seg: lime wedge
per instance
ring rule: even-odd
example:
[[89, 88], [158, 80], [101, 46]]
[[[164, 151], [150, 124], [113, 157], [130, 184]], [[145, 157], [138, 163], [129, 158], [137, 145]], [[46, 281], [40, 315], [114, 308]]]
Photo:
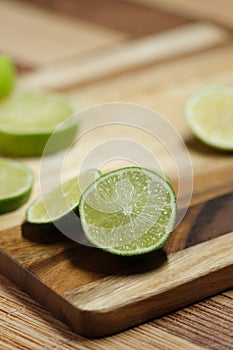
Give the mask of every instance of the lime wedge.
[[233, 87], [214, 87], [206, 88], [192, 95], [186, 104], [185, 109], [186, 120], [191, 129], [196, 136], [198, 138], [205, 143], [216, 148], [224, 150], [233, 150]]
[[15, 68], [11, 60], [8, 56], [2, 55], [0, 55], [0, 99], [1, 99], [8, 95], [12, 92], [13, 89], [15, 84], [16, 76]]
[[87, 188], [82, 196], [79, 207], [80, 216], [84, 232], [88, 240], [97, 247], [112, 253], [120, 255], [133, 255], [142, 254], [160, 248], [167, 240], [175, 225], [176, 219], [176, 199], [175, 194], [170, 183], [156, 173], [147, 169], [134, 167], [130, 167], [113, 171], [102, 176]]
[[8, 212], [16, 209], [26, 202], [29, 197], [33, 185], [34, 177], [32, 171], [26, 166], [19, 162], [3, 158], [0, 158], [0, 214]]
[[79, 177], [70, 179], [61, 185], [61, 186], [54, 189], [43, 196], [39, 196], [29, 207], [26, 213], [26, 220], [31, 223], [38, 224], [42, 224], [54, 222], [64, 217], [72, 211], [77, 210], [82, 192], [95, 180], [100, 176], [99, 170], [91, 169], [81, 174]]
[[[23, 92], [12, 95], [8, 98], [3, 100], [0, 104], [0, 151], [8, 155], [21, 156], [38, 156], [42, 154], [45, 146], [49, 138], [53, 132], [53, 147], [48, 151], [53, 152], [65, 148], [71, 144], [77, 130], [77, 123], [69, 122], [70, 118], [76, 110], [74, 103], [69, 99], [63, 96], [50, 93]], [[66, 120], [66, 125], [56, 131], [55, 128]]]

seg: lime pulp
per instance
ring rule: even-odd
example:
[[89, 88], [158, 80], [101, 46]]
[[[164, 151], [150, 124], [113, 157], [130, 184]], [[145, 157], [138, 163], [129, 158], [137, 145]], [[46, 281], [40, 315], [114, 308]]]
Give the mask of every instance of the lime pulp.
[[176, 218], [176, 197], [171, 185], [167, 180], [156, 173], [148, 169], [133, 167], [115, 170], [102, 176], [87, 188], [81, 198], [79, 209], [81, 221], [85, 235], [90, 242], [97, 247], [112, 253], [120, 255], [134, 255], [146, 253], [159, 248], [166, 242], [175, 226]]

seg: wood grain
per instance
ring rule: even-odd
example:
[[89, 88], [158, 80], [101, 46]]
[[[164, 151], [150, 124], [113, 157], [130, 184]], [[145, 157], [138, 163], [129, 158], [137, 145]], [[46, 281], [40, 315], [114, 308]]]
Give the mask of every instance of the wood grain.
[[[169, 315], [160, 318], [141, 326], [107, 338], [91, 340], [88, 340], [78, 335], [73, 332], [61, 322], [53, 318], [51, 314], [26, 294], [18, 289], [4, 277], [0, 276], [0, 320], [1, 324], [0, 333], [0, 345], [2, 349], [22, 349], [37, 350], [42, 348], [51, 349], [108, 349], [125, 349], [123, 350], [136, 349], [140, 350], [145, 346], [149, 349], [159, 349], [178, 350], [182, 349], [195, 350], [202, 349], [207, 347], [214, 350], [224, 350], [232, 348], [232, 333], [231, 329], [233, 309], [233, 291], [226, 292]], [[17, 337], [11, 335], [16, 333]]]
[[233, 221], [230, 214], [233, 202], [233, 194], [229, 194], [204, 203], [193, 206], [183, 221], [174, 233], [164, 249], [145, 256], [130, 259], [113, 256], [94, 248], [79, 245], [67, 239], [57, 231], [44, 227], [40, 229], [31, 225], [25, 225], [0, 233], [0, 271], [43, 304], [59, 318], [67, 323], [78, 332], [86, 336], [99, 336], [115, 332], [156, 316], [163, 314], [209, 295], [231, 287], [233, 272], [232, 249], [233, 231]]
[[38, 65], [56, 61], [64, 58], [86, 54], [96, 49], [101, 49], [126, 39], [126, 34], [112, 30], [107, 31], [101, 27], [81, 20], [73, 20], [59, 14], [47, 12], [21, 2], [1, 0], [0, 5], [1, 9], [0, 14], [0, 50], [12, 56], [18, 63], [32, 68]]
[[166, 11], [158, 9], [154, 9], [135, 3], [129, 3], [123, 0], [87, 0], [83, 1], [69, 0], [70, 1], [62, 0], [54, 0], [50, 1], [42, 0], [28, 0], [28, 2], [39, 5], [44, 8], [49, 8], [70, 16], [74, 18], [80, 18], [103, 26], [112, 29], [126, 33], [132, 37], [146, 35], [162, 31], [187, 23], [188, 21], [185, 17]]
[[[61, 322], [53, 318], [50, 313], [26, 294], [20, 291], [5, 278], [0, 276], [0, 281], [1, 285], [0, 292], [1, 299], [0, 306], [0, 320], [1, 324], [0, 333], [0, 346], [4, 349], [23, 349], [36, 350], [44, 348], [49, 349], [76, 349], [80, 350], [89, 349], [122, 349], [126, 350], [133, 349], [140, 350], [144, 345], [150, 350], [155, 348], [159, 350], [169, 349], [170, 350], [190, 349], [194, 350], [203, 349], [202, 345], [208, 344], [209, 348], [220, 350], [224, 348], [215, 340], [215, 334], [210, 333], [206, 330], [203, 334], [194, 332], [195, 327], [201, 322], [204, 326], [213, 326], [209, 319], [205, 320], [205, 307], [211, 307], [213, 312], [221, 312], [221, 318], [216, 316], [216, 320], [224, 321], [227, 327], [228, 310], [233, 308], [231, 302], [233, 296], [232, 292], [229, 292], [229, 297], [222, 296], [211, 298], [207, 306], [203, 303], [192, 306], [190, 313], [192, 328], [188, 328], [181, 339], [180, 334], [180, 329], [172, 319], [166, 316], [155, 321], [139, 327], [114, 336], [101, 339], [89, 340], [78, 335], [73, 332]], [[181, 322], [185, 322], [189, 308], [182, 311], [177, 312], [172, 316]], [[8, 313], [4, 312], [7, 308]], [[199, 317], [195, 316], [198, 312]], [[13, 332], [15, 336], [12, 337]]]
[[78, 59], [74, 56], [72, 59], [61, 61], [57, 64], [47, 65], [33, 73], [25, 75], [19, 82], [19, 87], [24, 88], [49, 89], [62, 90], [83, 84], [88, 82], [93, 84], [96, 81], [120, 73], [135, 70], [141, 67], [189, 54], [214, 47], [218, 45], [226, 43], [229, 39], [228, 33], [220, 28], [209, 24], [201, 23], [196, 23], [176, 28], [170, 31], [158, 34], [154, 34], [145, 38], [127, 42], [112, 49], [105, 50], [93, 57]]
[[175, 0], [171, 1], [167, 0], [129, 0], [135, 3], [142, 4], [153, 8], [166, 10], [171, 11], [182, 16], [186, 16], [191, 19], [199, 18], [204, 19], [208, 19], [227, 27], [231, 29], [233, 28], [233, 4], [231, 0], [215, 1], [213, 7], [213, 2], [210, 0], [199, 0], [195, 1], [183, 0]]
[[[68, 309], [65, 315], [69, 320], [72, 327], [82, 334], [89, 336], [96, 336], [109, 334], [140, 323], [146, 319], [159, 316], [172, 310], [176, 309], [212, 294], [219, 292], [222, 288], [222, 282], [228, 288], [232, 287], [233, 267], [233, 262], [232, 258], [233, 252], [233, 232], [224, 237], [225, 244], [223, 246], [223, 240], [218, 238], [170, 256], [168, 265], [165, 265], [156, 271], [146, 273], [140, 276], [136, 275], [126, 277], [108, 278], [90, 284], [63, 294], [66, 300], [75, 305], [79, 311], [74, 315], [74, 311]], [[80, 323], [76, 322], [79, 318]]]

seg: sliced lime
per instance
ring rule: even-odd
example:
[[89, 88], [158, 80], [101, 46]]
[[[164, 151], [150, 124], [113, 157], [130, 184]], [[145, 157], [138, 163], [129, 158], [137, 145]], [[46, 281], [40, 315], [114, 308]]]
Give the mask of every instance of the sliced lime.
[[32, 171], [26, 166], [19, 162], [3, 158], [0, 158], [0, 214], [8, 212], [16, 209], [26, 202], [29, 197], [32, 188], [34, 177]]
[[12, 92], [13, 89], [15, 84], [16, 76], [15, 68], [11, 60], [8, 56], [2, 55], [0, 55], [0, 99], [1, 99], [8, 95]]
[[233, 87], [228, 86], [224, 87], [214, 87], [206, 88], [192, 95], [185, 105], [185, 113], [187, 122], [193, 132], [200, 140], [209, 145], [224, 150], [233, 150]]
[[88, 240], [97, 247], [112, 253], [122, 255], [134, 255], [146, 253], [160, 247], [165, 243], [173, 229], [176, 221], [176, 197], [170, 183], [156, 173], [148, 169], [133, 167], [129, 167], [110, 172], [102, 176], [89, 186], [82, 196], [79, 207], [80, 216], [84, 232]]
[[99, 171], [92, 169], [87, 171], [80, 175], [76, 178], [72, 178], [53, 190], [43, 196], [39, 196], [29, 207], [26, 213], [26, 218], [28, 222], [36, 224], [42, 224], [54, 222], [66, 216], [68, 213], [77, 209], [80, 201], [81, 193], [96, 179], [100, 176]]
[[[76, 107], [71, 100], [63, 96], [50, 93], [23, 92], [15, 94], [4, 100], [0, 103], [0, 151], [6, 154], [18, 156], [38, 156], [42, 154], [45, 146], [49, 138], [54, 131], [53, 144], [49, 151], [52, 152], [65, 148], [71, 144], [77, 129], [77, 123], [69, 122], [70, 118], [76, 110]], [[66, 120], [67, 122], [65, 126], [56, 130], [54, 129]]]

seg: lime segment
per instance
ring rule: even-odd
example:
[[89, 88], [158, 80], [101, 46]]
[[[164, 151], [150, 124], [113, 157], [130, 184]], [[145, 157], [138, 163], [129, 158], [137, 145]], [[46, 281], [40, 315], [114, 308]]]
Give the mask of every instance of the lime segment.
[[154, 172], [143, 168], [132, 167], [117, 170], [106, 174], [102, 176], [89, 186], [82, 196], [79, 207], [80, 216], [84, 232], [89, 241], [98, 247], [112, 253], [122, 255], [133, 255], [142, 254], [151, 251], [160, 247], [165, 243], [173, 229], [176, 221], [176, 198], [173, 190], [169, 182]]
[[8, 212], [16, 209], [26, 202], [29, 197], [32, 188], [33, 182], [34, 177], [32, 171], [27, 167], [19, 162], [7, 159], [0, 158], [0, 214]]
[[38, 224], [50, 223], [58, 220], [62, 218], [72, 211], [77, 209], [80, 199], [82, 193], [93, 181], [99, 177], [100, 173], [96, 169], [91, 169], [79, 175], [79, 177], [70, 179], [61, 185], [43, 196], [39, 196], [30, 206], [27, 211], [26, 215], [27, 221], [31, 223]]
[[[42, 154], [45, 146], [50, 136], [54, 133], [54, 137], [53, 148], [49, 151], [53, 152], [67, 147], [72, 141], [77, 129], [77, 123], [69, 123], [70, 118], [76, 110], [76, 107], [72, 101], [63, 96], [50, 93], [23, 92], [15, 94], [4, 100], [0, 103], [0, 151], [6, 154], [18, 156], [38, 156]], [[63, 128], [55, 129], [66, 120], [66, 124]]]
[[193, 132], [200, 140], [209, 145], [224, 150], [233, 150], [233, 87], [213, 87], [204, 89], [191, 96], [191, 97], [187, 102], [185, 109], [185, 113], [188, 124]]

